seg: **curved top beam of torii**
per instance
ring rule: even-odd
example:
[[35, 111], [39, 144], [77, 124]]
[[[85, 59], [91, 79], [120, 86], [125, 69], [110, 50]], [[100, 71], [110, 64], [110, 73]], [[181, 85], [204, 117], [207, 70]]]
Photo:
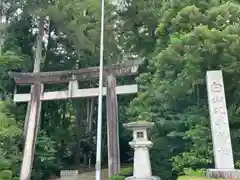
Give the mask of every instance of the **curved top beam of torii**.
[[[28, 85], [32, 84], [36, 81], [39, 81], [44, 84], [51, 84], [66, 83], [72, 80], [73, 74], [77, 81], [87, 81], [91, 79], [95, 79], [99, 78], [99, 67], [91, 67], [89, 68], [80, 69], [74, 70], [67, 70], [61, 71], [45, 72], [29, 73], [13, 72], [9, 72], [9, 76], [13, 78], [14, 78], [15, 82], [20, 85]], [[139, 65], [143, 64], [144, 60], [138, 60], [134, 61], [130, 62], [132, 63], [116, 64], [109, 67], [105, 67], [103, 73], [104, 71], [104, 76], [108, 74], [111, 74], [115, 76], [128, 76], [132, 75], [137, 74], [139, 66]]]

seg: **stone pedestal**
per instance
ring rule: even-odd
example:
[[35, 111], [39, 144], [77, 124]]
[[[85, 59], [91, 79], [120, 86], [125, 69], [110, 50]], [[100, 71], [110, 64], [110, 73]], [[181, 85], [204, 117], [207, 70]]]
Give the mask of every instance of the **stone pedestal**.
[[133, 130], [133, 140], [129, 143], [130, 145], [134, 150], [134, 161], [133, 176], [131, 177], [126, 178], [125, 180], [160, 180], [160, 178], [158, 177], [152, 176], [151, 163], [150, 164], [149, 150], [152, 146], [152, 142], [148, 140], [147, 135], [147, 130], [153, 126], [153, 123], [148, 122], [144, 121], [139, 121], [131, 123], [130, 123], [123, 125], [129, 129]]
[[210, 178], [215, 178], [230, 179], [240, 178], [240, 170], [238, 169], [207, 169], [206, 174], [207, 177]]

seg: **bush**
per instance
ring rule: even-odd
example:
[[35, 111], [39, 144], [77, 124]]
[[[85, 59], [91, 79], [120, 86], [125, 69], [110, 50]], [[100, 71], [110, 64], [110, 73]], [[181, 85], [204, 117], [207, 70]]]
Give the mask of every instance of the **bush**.
[[133, 168], [131, 167], [125, 167], [127, 168], [122, 168], [120, 171], [119, 176], [126, 176], [124, 177], [132, 176], [133, 172]]
[[0, 158], [0, 170], [4, 170], [10, 168], [11, 166], [11, 162], [10, 161], [3, 158]]
[[11, 180], [21, 180], [17, 177], [15, 177]]
[[5, 171], [1, 171], [0, 174], [0, 178], [5, 179], [3, 180], [8, 180], [12, 179], [12, 171], [8, 170], [3, 170]]
[[195, 176], [200, 177], [204, 177], [206, 172], [205, 169], [202, 169], [194, 170], [190, 168], [186, 168], [185, 170], [184, 168], [184, 174], [188, 176], [192, 176], [197, 177]]
[[125, 176], [116, 175], [109, 178], [111, 179], [108, 180], [124, 180], [125, 178]]

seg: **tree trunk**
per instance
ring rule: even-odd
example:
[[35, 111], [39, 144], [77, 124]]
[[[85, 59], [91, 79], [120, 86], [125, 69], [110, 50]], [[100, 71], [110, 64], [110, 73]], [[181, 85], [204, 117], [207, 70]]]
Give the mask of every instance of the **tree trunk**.
[[52, 45], [53, 40], [51, 36], [51, 34], [54, 28], [53, 26], [53, 22], [50, 20], [49, 19], [48, 34], [48, 41], [47, 45], [45, 58], [43, 66], [43, 68], [45, 71], [49, 71], [48, 70], [49, 67], [48, 67], [51, 60], [51, 51], [49, 51], [49, 50]]
[[[40, 68], [42, 57], [42, 48], [43, 42], [44, 30], [45, 16], [41, 16], [39, 19], [39, 23], [38, 28], [39, 29], [37, 38], [36, 47], [35, 58], [34, 63], [34, 67], [33, 72], [40, 72]], [[25, 140], [27, 129], [29, 117], [30, 107], [30, 103], [28, 103], [28, 105], [25, 119], [24, 128], [23, 136], [24, 142]], [[40, 124], [36, 125], [39, 126], [39, 125]]]
[[36, 49], [36, 54], [34, 64], [34, 72], [40, 72], [40, 68], [42, 57], [42, 50], [43, 42], [44, 30], [45, 16], [40, 16], [39, 21], [39, 27], [38, 25], [39, 30], [37, 38]]
[[[3, 7], [3, 2], [4, 1], [0, 0], [0, 22], [2, 27], [4, 25], [3, 18], [4, 14], [2, 13], [4, 12]], [[4, 32], [0, 32], [1, 33], [0, 38], [0, 56], [2, 56], [2, 52], [4, 41]]]
[[92, 97], [93, 98], [88, 98], [87, 103], [87, 122], [86, 133], [89, 134], [91, 133], [92, 129], [93, 115], [94, 98]]
[[77, 143], [76, 148], [75, 161], [75, 165], [79, 165], [81, 162], [81, 108], [80, 104], [79, 99], [73, 101], [74, 108], [76, 112], [76, 142], [77, 140], [76, 145]]
[[[89, 129], [88, 131], [89, 127], [88, 129], [89, 123], [90, 118], [89, 120], [90, 116], [90, 100], [91, 99], [87, 98], [87, 103], [86, 107], [87, 105], [86, 109], [87, 107], [86, 112], [87, 110], [86, 114], [87, 112], [86, 123], [86, 127], [85, 131], [87, 131], [85, 133], [87, 138], [90, 138], [88, 137], [89, 135]], [[84, 152], [84, 165], [87, 165], [88, 163], [88, 152]]]
[[92, 131], [93, 116], [93, 112], [94, 102], [94, 98], [91, 98], [90, 103], [90, 111], [89, 116], [88, 129], [88, 133], [91, 133]]
[[[4, 41], [4, 33], [2, 32], [0, 32], [0, 56], [2, 56], [2, 52]], [[2, 0], [0, 0], [0, 24], [2, 27], [3, 23], [3, 4]], [[2, 92], [0, 98], [0, 100], [4, 100], [5, 98], [5, 94], [6, 93]]]
[[[94, 98], [88, 98], [87, 101], [87, 119], [86, 134], [87, 134], [89, 139], [91, 140], [92, 138], [92, 132], [91, 134], [92, 129], [93, 113]], [[90, 169], [91, 166], [91, 155], [89, 151], [88, 153], [84, 154], [84, 164], [87, 165], [87, 163]]]

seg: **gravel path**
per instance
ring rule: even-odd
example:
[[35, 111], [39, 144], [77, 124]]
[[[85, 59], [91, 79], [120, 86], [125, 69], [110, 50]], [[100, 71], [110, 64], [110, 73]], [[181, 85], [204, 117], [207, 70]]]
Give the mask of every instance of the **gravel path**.
[[[79, 180], [95, 180], [95, 172], [93, 171], [94, 172], [89, 172], [80, 174], [79, 176]], [[102, 176], [101, 180], [108, 180], [108, 170], [107, 169], [103, 169], [101, 174]]]
[[[78, 179], [79, 180], [95, 180], [95, 171], [91, 171], [93, 172], [87, 172], [79, 174]], [[102, 177], [101, 180], [108, 180], [108, 171], [107, 169], [103, 169], [101, 173]], [[58, 179], [53, 179], [56, 180], [60, 180], [60, 178], [56, 178]]]

